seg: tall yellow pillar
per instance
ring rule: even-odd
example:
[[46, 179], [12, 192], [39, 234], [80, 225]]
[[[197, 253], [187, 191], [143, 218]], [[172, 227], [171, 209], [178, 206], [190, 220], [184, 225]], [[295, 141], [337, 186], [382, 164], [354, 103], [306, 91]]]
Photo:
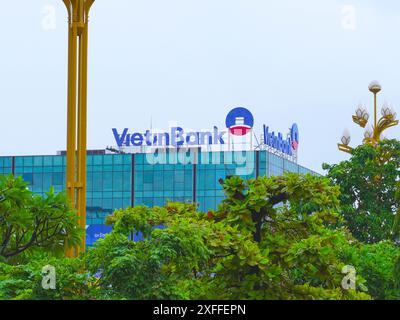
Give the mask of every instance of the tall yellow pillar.
[[[85, 230], [86, 228], [86, 163], [87, 141], [87, 71], [88, 29], [89, 11], [95, 0], [63, 0], [66, 6], [68, 13], [68, 83], [67, 138], [67, 152], [66, 185], [68, 198], [77, 211], [80, 226]], [[85, 246], [86, 236], [84, 234], [78, 247], [74, 248], [67, 245], [66, 256], [75, 257], [85, 250]]]

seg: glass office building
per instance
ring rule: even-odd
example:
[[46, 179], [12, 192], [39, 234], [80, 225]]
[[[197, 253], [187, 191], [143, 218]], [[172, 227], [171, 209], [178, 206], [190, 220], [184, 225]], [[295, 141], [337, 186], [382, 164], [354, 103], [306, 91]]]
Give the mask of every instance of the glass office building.
[[[129, 154], [88, 154], [87, 163], [87, 225], [103, 225], [106, 216], [110, 214], [116, 209], [139, 205], [154, 206], [162, 206], [168, 201], [191, 202], [199, 203], [199, 210], [204, 211], [217, 208], [218, 204], [225, 198], [219, 180], [234, 175], [239, 175], [245, 179], [254, 178], [258, 176], [268, 176], [281, 175], [285, 172], [308, 173], [317, 174], [310, 170], [268, 151], [204, 152], [199, 151], [189, 154], [179, 154], [175, 152], [164, 152], [156, 155], [143, 153]], [[44, 195], [52, 186], [57, 193], [65, 189], [66, 155], [55, 155], [53, 156], [28, 156], [0, 157], [0, 174], [13, 174], [21, 177], [29, 183], [29, 187], [35, 194]]]

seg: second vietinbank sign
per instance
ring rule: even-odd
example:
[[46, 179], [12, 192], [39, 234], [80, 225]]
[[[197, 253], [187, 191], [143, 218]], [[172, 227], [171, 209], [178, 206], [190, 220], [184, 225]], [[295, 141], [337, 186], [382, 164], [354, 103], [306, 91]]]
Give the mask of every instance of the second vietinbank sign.
[[[230, 111], [227, 116], [225, 122], [227, 130], [221, 130], [215, 125], [211, 130], [201, 131], [186, 131], [180, 127], [171, 127], [168, 132], [152, 132], [152, 130], [147, 130], [144, 132], [130, 132], [128, 128], [120, 130], [113, 128], [112, 131], [118, 147], [128, 147], [132, 146], [137, 147], [143, 146], [156, 147], [172, 147], [176, 148], [188, 146], [221, 145], [227, 144], [229, 135], [236, 136], [245, 136], [253, 133], [254, 122], [254, 118], [251, 112], [245, 108], [235, 108]], [[297, 124], [293, 124], [288, 135], [286, 137], [281, 133], [271, 132], [268, 126], [264, 125], [263, 128], [262, 143], [271, 148], [290, 156], [298, 149], [299, 141], [299, 132]]]

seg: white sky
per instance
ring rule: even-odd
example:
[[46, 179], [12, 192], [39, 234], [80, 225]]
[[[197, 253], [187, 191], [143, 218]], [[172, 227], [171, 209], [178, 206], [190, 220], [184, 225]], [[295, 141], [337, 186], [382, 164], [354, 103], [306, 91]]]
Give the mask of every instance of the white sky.
[[[154, 127], [168, 129], [168, 121], [177, 121], [182, 127], [204, 129], [218, 125], [222, 130], [227, 112], [234, 107], [247, 107], [254, 113], [256, 130], [261, 133], [263, 123], [278, 131], [286, 132], [293, 122], [297, 122], [300, 129], [299, 163], [320, 172], [322, 162], [335, 163], [347, 157], [335, 147], [345, 127], [352, 133], [352, 144], [359, 144], [364, 132], [351, 123], [351, 116], [360, 100], [372, 111], [372, 98], [367, 88], [370, 81], [378, 79], [384, 88], [379, 100], [380, 105], [386, 100], [400, 106], [400, 46], [398, 41], [400, 26], [400, 1], [372, 0], [289, 0], [96, 0], [91, 13], [89, 53], [88, 134], [88, 148], [93, 149], [115, 144], [111, 128], [128, 128], [132, 131], [144, 131], [149, 128], [151, 119]], [[54, 154], [58, 150], [66, 149], [66, 101], [67, 39], [66, 10], [61, 0], [1, 0], [0, 31], [2, 42], [0, 56], [0, 155]], [[387, 131], [387, 137], [399, 137], [400, 127]]]

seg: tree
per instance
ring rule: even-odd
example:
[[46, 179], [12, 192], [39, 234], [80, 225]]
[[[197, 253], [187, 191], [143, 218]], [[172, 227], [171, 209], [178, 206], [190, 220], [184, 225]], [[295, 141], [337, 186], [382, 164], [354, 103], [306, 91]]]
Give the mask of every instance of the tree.
[[368, 288], [368, 292], [376, 299], [382, 300], [385, 299], [394, 300], [392, 299], [400, 300], [400, 248], [391, 241], [382, 241], [378, 243], [368, 244], [358, 243], [352, 246], [346, 245], [343, 246], [339, 249], [341, 258], [346, 261], [355, 268], [356, 272], [361, 275], [366, 281]]
[[324, 169], [328, 171], [328, 176], [332, 182], [340, 187], [341, 194], [339, 198], [342, 205], [342, 213], [347, 225], [354, 236], [361, 241], [368, 243], [373, 243], [388, 239], [392, 240], [396, 240], [398, 236], [399, 206], [400, 199], [399, 195], [400, 161], [400, 142], [396, 140], [383, 140], [376, 147], [368, 145], [361, 145], [353, 151], [351, 158], [336, 165], [330, 165], [324, 164]]
[[36, 251], [44, 251], [63, 254], [67, 242], [71, 245], [78, 245], [81, 231], [77, 223], [76, 216], [69, 204], [64, 193], [55, 194], [53, 188], [43, 197], [33, 195], [31, 191], [27, 189], [27, 183], [23, 181], [21, 177], [15, 178], [11, 175], [9, 176], [0, 176], [0, 259], [6, 260], [10, 262], [28, 255]]
[[[100, 274], [99, 283], [105, 298], [146, 299], [369, 299], [363, 278], [359, 276], [357, 290], [344, 290], [340, 284], [343, 278], [342, 269], [347, 262], [340, 257], [340, 247], [349, 246], [356, 241], [346, 229], [334, 230], [333, 225], [337, 222], [339, 205], [338, 199], [339, 189], [330, 185], [328, 178], [287, 174], [282, 177], [263, 177], [247, 181], [234, 177], [222, 182], [227, 197], [216, 212], [198, 213], [195, 205], [171, 203], [162, 208], [148, 208], [143, 206], [116, 211], [107, 221], [114, 225], [113, 232], [97, 242], [94, 248], [90, 250], [86, 258], [86, 263], [91, 274]], [[140, 243], [127, 239], [131, 232], [142, 233], [144, 238]], [[163, 228], [154, 228], [162, 224]]]
[[[83, 260], [79, 258], [73, 259], [57, 258], [53, 256], [41, 253], [33, 256], [28, 263], [24, 264], [14, 265], [0, 263], [0, 300], [73, 300], [96, 299], [97, 295], [96, 278], [85, 271]], [[42, 281], [45, 274], [42, 273], [43, 268], [48, 265], [55, 267], [56, 277], [56, 285], [54, 289], [43, 288]]]

